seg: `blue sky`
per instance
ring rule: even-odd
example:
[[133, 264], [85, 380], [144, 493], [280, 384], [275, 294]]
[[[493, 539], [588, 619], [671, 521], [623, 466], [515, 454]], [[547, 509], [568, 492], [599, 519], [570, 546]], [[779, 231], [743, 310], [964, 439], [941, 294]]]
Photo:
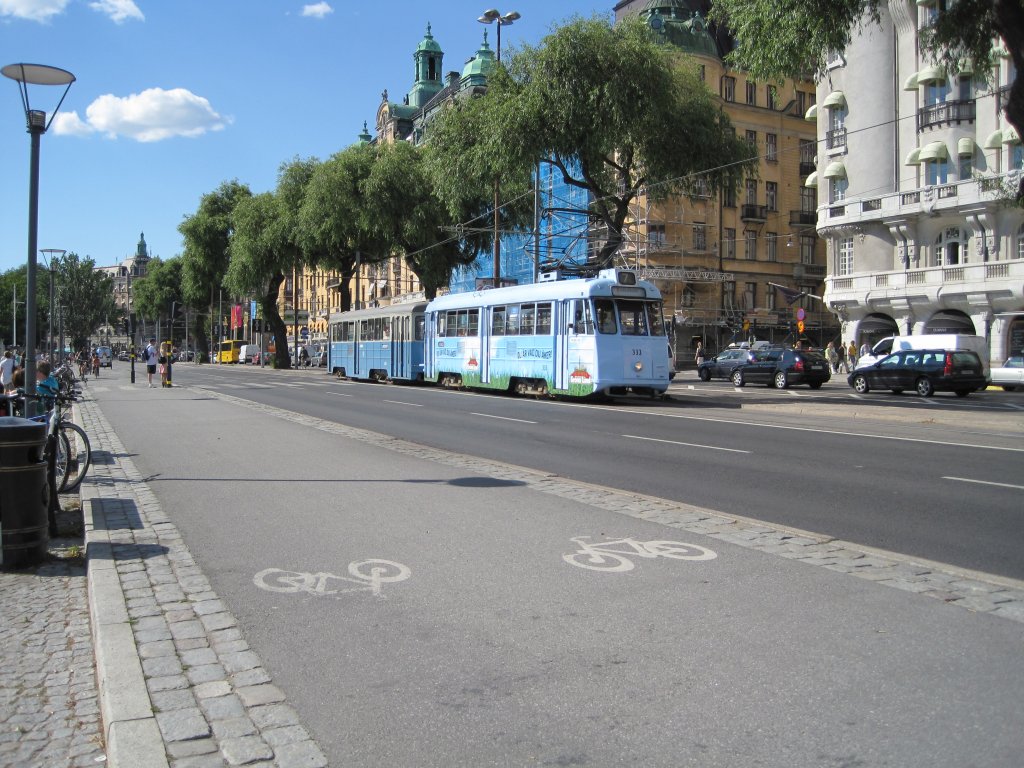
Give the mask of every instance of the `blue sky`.
[[[493, 0], [439, 0], [433, 4], [400, 0], [380, 4], [333, 0], [0, 0], [0, 65], [22, 62], [51, 65], [71, 71], [77, 79], [41, 146], [39, 248], [60, 248], [94, 258], [98, 265], [111, 265], [132, 254], [142, 231], [153, 254], [167, 259], [181, 253], [180, 220], [195, 210], [202, 195], [234, 177], [258, 192], [274, 189], [278, 165], [296, 156], [326, 158], [354, 141], [366, 120], [371, 130], [383, 89], [397, 102], [413, 83], [413, 52], [429, 23], [445, 54], [444, 71], [461, 70], [466, 59], [476, 51], [486, 28], [493, 48], [495, 28], [475, 21]], [[26, 263], [30, 142], [16, 82], [0, 77], [0, 272]], [[574, 15], [610, 14], [613, 3], [588, 0], [518, 0], [498, 9], [503, 13], [518, 10], [523, 17], [502, 31], [503, 54], [519, 43], [536, 43], [556, 24]], [[30, 106], [52, 112], [63, 88], [30, 85]]]

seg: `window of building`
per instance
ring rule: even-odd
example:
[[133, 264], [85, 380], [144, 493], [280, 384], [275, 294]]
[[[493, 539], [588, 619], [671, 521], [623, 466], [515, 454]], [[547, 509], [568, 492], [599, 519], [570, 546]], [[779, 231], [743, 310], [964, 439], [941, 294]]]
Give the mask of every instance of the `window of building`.
[[925, 163], [925, 173], [926, 181], [927, 185], [946, 184], [948, 181], [949, 164], [947, 159], [938, 159], [934, 160], [930, 160]]
[[735, 295], [736, 285], [735, 281], [727, 281], [723, 283], [723, 302], [726, 308], [730, 309], [735, 306]]
[[967, 101], [973, 98], [973, 81], [971, 75], [961, 75], [958, 79], [959, 93], [958, 98], [962, 101]]
[[947, 81], [935, 81], [926, 85], [925, 92], [925, 105], [933, 105], [946, 102], [952, 90]]
[[941, 232], [935, 242], [935, 266], [952, 266], [967, 262], [967, 255], [968, 235], [966, 231], [956, 227], [950, 227]]
[[757, 135], [756, 131], [752, 130], [745, 130], [745, 137], [748, 144], [756, 149], [757, 145]]
[[767, 290], [765, 298], [765, 303], [768, 310], [776, 310], [776, 293], [774, 288], [769, 286], [769, 290]]
[[735, 102], [735, 88], [736, 82], [734, 77], [727, 76], [723, 78], [723, 98], [728, 102]]
[[778, 110], [778, 91], [776, 87], [770, 84], [767, 88], [767, 107], [771, 110]]
[[973, 174], [973, 155], [959, 155], [958, 180], [969, 180]]
[[829, 130], [834, 131], [844, 130], [845, 126], [845, 122], [848, 116], [848, 106], [844, 103], [839, 105], [834, 106], [829, 109]]
[[746, 84], [746, 103], [749, 105], [756, 105], [756, 96], [757, 90], [756, 83], [749, 81]]
[[1018, 230], [1017, 234], [1016, 253], [1018, 259], [1024, 260], [1024, 224], [1022, 224]]
[[731, 259], [735, 259], [736, 249], [736, 230], [731, 228], [725, 228], [723, 231], [724, 238], [723, 247], [724, 247], [723, 254], [724, 258]]
[[766, 235], [766, 257], [769, 262], [776, 262], [778, 259], [777, 245], [778, 247], [778, 234], [774, 232], [768, 232]]
[[1010, 146], [1010, 170], [1022, 170], [1024, 167], [1024, 145], [1018, 143]]
[[848, 179], [844, 177], [834, 178], [829, 180], [830, 202], [835, 203], [845, 200], [848, 189]]
[[816, 238], [812, 235], [800, 235], [800, 255], [801, 263], [807, 265], [813, 264], [815, 259], [815, 254]]
[[745, 204], [750, 205], [756, 205], [757, 201], [757, 181], [753, 179], [747, 179], [745, 183]]
[[778, 158], [777, 139], [777, 134], [771, 133], [766, 133], [766, 139], [765, 156], [768, 161], [773, 162], [777, 162]]
[[837, 274], [841, 276], [853, 274], [854, 256], [854, 241], [852, 237], [850, 238], [842, 238], [838, 240], [837, 259]]
[[693, 247], [695, 250], [702, 251], [706, 250], [707, 246], [706, 239], [706, 228], [704, 223], [695, 223], [693, 226]]
[[814, 164], [816, 160], [816, 141], [808, 139], [799, 139], [799, 162], [802, 164]]
[[648, 241], [651, 247], [657, 248], [664, 246], [666, 239], [666, 232], [664, 224], [648, 224]]
[[757, 256], [757, 241], [756, 232], [749, 230], [744, 230], [745, 248], [745, 258], [749, 260], [756, 260]]
[[803, 116], [809, 107], [807, 103], [807, 95], [804, 91], [797, 90], [796, 94], [797, 100], [797, 110], [799, 115]]
[[723, 187], [723, 207], [734, 208], [736, 207], [736, 196], [734, 187], [730, 186]]
[[778, 184], [775, 182], [766, 182], [766, 207], [768, 211], [777, 211], [778, 193]]
[[743, 299], [743, 308], [746, 310], [753, 310], [756, 305], [756, 282], [746, 282]]
[[800, 192], [800, 211], [806, 213], [815, 212], [817, 203], [816, 189], [807, 187], [801, 187]]

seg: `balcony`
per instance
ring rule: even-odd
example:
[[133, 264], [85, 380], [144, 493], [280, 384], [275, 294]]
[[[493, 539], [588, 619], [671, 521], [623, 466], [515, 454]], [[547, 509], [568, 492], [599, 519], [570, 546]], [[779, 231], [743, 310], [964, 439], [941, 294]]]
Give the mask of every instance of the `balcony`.
[[767, 206], [752, 204], [743, 204], [741, 208], [740, 218], [744, 221], [765, 222], [767, 219]]
[[918, 110], [917, 117], [917, 128], [919, 132], [929, 127], [965, 122], [974, 123], [976, 115], [975, 99], [950, 101], [926, 106]]
[[817, 219], [816, 211], [791, 210], [789, 220], [790, 226], [805, 227], [812, 227], [816, 225]]
[[845, 149], [847, 144], [847, 132], [846, 127], [827, 131], [826, 136], [826, 146], [827, 150], [834, 150]]

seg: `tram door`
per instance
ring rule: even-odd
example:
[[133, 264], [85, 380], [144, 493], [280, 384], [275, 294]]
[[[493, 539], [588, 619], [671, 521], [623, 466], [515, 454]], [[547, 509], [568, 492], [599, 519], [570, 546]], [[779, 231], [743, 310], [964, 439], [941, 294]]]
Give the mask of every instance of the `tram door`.
[[391, 331], [390, 329], [391, 347], [390, 376], [394, 378], [404, 377], [404, 363], [405, 337], [403, 334], [403, 318], [399, 317], [390, 317]]
[[555, 344], [554, 357], [554, 384], [556, 389], [564, 390], [569, 388], [569, 336], [576, 332], [573, 326], [575, 309], [575, 300], [566, 301], [558, 302], [554, 320], [556, 324], [554, 335]]

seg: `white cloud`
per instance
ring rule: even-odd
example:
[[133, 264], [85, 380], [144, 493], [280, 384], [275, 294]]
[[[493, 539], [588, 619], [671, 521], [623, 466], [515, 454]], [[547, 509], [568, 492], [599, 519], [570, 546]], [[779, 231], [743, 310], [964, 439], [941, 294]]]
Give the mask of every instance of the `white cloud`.
[[128, 19], [144, 20], [144, 16], [133, 0], [96, 0], [90, 3], [90, 7], [109, 16], [114, 22], [119, 24]]
[[9, 17], [42, 22], [46, 22], [52, 17], [64, 12], [69, 0], [0, 0], [0, 17]]
[[308, 17], [323, 18], [334, 12], [332, 7], [326, 2], [321, 2], [314, 4], [309, 4], [304, 6], [302, 12], [302, 17]]
[[55, 133], [80, 136], [99, 131], [110, 138], [126, 137], [141, 142], [153, 142], [176, 137], [197, 137], [209, 131], [220, 131], [231, 121], [213, 110], [208, 100], [181, 88], [167, 90], [154, 88], [124, 97], [118, 97], [111, 94], [100, 96], [87, 107], [84, 121], [74, 112], [58, 115], [54, 122]]
[[64, 135], [83, 136], [91, 133], [96, 130], [81, 119], [76, 111], [58, 113], [53, 120], [53, 129], [55, 134]]

